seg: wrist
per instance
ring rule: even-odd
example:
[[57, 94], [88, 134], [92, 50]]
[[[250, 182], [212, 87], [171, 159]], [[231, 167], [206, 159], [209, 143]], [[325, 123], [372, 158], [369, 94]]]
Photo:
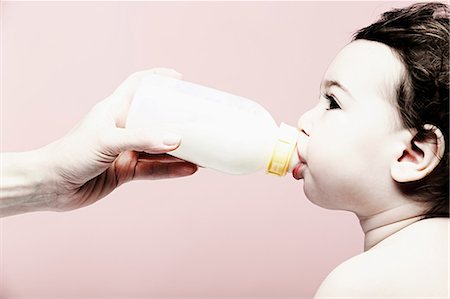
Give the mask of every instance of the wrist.
[[55, 210], [56, 197], [57, 197], [53, 176], [49, 160], [48, 148], [44, 147], [36, 150], [24, 152], [10, 153], [1, 153], [1, 160], [0, 207], [0, 217], [36, 211], [48, 211]]

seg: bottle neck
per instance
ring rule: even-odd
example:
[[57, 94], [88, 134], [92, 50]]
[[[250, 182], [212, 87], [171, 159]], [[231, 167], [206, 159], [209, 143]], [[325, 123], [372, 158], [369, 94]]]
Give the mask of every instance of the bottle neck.
[[271, 158], [267, 167], [267, 173], [282, 176], [286, 175], [288, 172], [292, 172], [293, 168], [299, 163], [299, 159], [297, 153], [297, 142], [299, 134], [298, 130], [294, 127], [288, 125], [284, 123], [281, 123], [278, 133], [277, 139], [275, 143]]
[[291, 156], [288, 168], [287, 173], [292, 173], [293, 169], [297, 166], [300, 161], [297, 151], [297, 143], [295, 143], [294, 151]]

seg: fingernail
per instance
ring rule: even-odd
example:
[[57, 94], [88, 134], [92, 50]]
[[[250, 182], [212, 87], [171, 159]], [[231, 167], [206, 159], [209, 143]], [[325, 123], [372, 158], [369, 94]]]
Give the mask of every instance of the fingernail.
[[183, 77], [183, 74], [179, 72], [175, 71], [176, 73], [179, 77], [179, 78]]
[[196, 172], [198, 168], [194, 165], [186, 165], [181, 168], [179, 168], [177, 172], [178, 172], [179, 175], [186, 175], [184, 176], [190, 175]]
[[173, 73], [177, 79], [182, 79], [183, 75], [175, 70], [173, 68], [172, 71]]
[[172, 146], [177, 145], [180, 143], [181, 139], [181, 137], [177, 135], [173, 134], [166, 134], [163, 140], [164, 145], [168, 146]]

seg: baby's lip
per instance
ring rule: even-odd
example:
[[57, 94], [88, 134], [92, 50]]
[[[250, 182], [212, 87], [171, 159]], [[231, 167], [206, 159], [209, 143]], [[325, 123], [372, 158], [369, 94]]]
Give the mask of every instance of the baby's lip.
[[303, 166], [304, 164], [300, 162], [296, 166], [293, 170], [292, 174], [295, 179], [298, 180], [302, 179], [303, 177]]
[[299, 160], [298, 164], [294, 167], [292, 174], [295, 179], [298, 180], [302, 179], [303, 177], [303, 168], [305, 164], [306, 166], [306, 161], [300, 153], [300, 151], [297, 144], [297, 155]]
[[300, 163], [305, 164], [307, 164], [305, 159], [304, 159], [303, 155], [301, 155], [299, 147], [297, 145], [297, 153]]

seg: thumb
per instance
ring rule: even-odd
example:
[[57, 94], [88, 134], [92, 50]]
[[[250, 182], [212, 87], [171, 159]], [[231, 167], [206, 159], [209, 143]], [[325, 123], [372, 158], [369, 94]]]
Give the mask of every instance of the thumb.
[[105, 154], [113, 156], [116, 156], [125, 151], [141, 151], [153, 154], [159, 154], [169, 152], [176, 149], [180, 145], [181, 137], [171, 132], [162, 132], [140, 129], [119, 128], [115, 128], [100, 137], [100, 151]]

